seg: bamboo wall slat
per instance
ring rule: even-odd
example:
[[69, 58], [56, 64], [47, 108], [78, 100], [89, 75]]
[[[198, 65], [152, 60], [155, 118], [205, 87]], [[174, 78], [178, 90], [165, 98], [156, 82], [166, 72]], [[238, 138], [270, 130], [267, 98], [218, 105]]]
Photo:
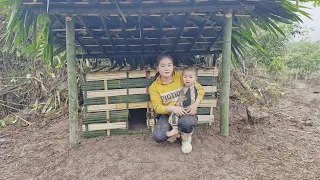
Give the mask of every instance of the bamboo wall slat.
[[139, 102], [135, 103], [124, 103], [114, 104], [94, 105], [89, 105], [88, 108], [88, 112], [96, 112], [110, 110], [122, 110], [127, 109], [127, 104], [128, 104], [128, 109], [133, 109], [146, 108], [147, 106], [147, 102]]
[[[127, 95], [127, 90], [125, 89], [116, 89], [114, 90], [106, 90], [90, 91], [87, 92], [87, 98], [91, 98], [111, 96], [116, 96]], [[129, 89], [129, 95], [144, 94], [145, 94], [145, 89], [147, 88], [131, 88], [133, 89]]]
[[115, 72], [101, 72], [91, 73], [87, 74], [86, 79], [87, 77], [87, 81], [91, 81], [104, 80], [121, 79], [125, 79], [127, 76], [125, 72], [117, 71]]
[[[99, 112], [109, 110], [122, 110], [127, 109], [127, 104], [128, 104], [128, 109], [132, 109], [147, 108], [147, 102], [137, 102], [139, 103], [126, 103], [112, 104], [93, 105], [89, 105], [88, 108], [88, 112]], [[203, 99], [200, 104], [199, 107], [216, 107], [216, 99]]]
[[198, 124], [208, 123], [211, 122], [211, 124], [214, 120], [214, 115], [198, 115]]
[[[89, 113], [82, 121], [83, 124], [104, 123], [106, 122], [106, 113], [104, 112], [96, 112], [94, 113]], [[129, 112], [126, 110], [123, 110], [119, 111], [110, 111], [110, 123], [117, 122], [124, 122], [127, 120]], [[210, 114], [211, 108], [205, 107], [203, 108], [199, 107], [197, 113], [197, 115], [206, 115]]]
[[[111, 104], [126, 103], [145, 102], [150, 101], [150, 96], [145, 94], [142, 94], [140, 95], [119, 96], [114, 96], [108, 97], [108, 103]], [[84, 98], [84, 104], [85, 106], [90, 105], [97, 105], [106, 104], [106, 98], [104, 97], [98, 97], [96, 98]], [[215, 93], [216, 92], [206, 92], [204, 98], [205, 99], [214, 99], [216, 98]]]
[[[115, 129], [126, 129], [127, 123], [125, 122], [119, 122], [115, 123], [105, 123], [89, 124], [88, 127], [88, 131], [104, 130]], [[83, 126], [83, 130], [85, 128], [84, 124]]]
[[215, 86], [203, 86], [205, 92], [216, 92], [217, 91], [217, 87]]
[[[144, 79], [138, 78], [140, 79], [125, 79], [113, 80], [109, 80], [107, 81], [107, 85], [109, 90], [113, 89], [128, 88], [139, 88], [149, 86], [152, 84], [153, 80], [153, 78], [149, 79]], [[87, 82], [84, 82], [82, 86], [82, 90], [85, 91], [100, 90], [104, 90], [104, 81], [91, 81]], [[198, 82], [203, 86], [213, 86], [217, 85], [217, 77], [203, 76], [199, 76], [198, 78]]]
[[[89, 81], [109, 80], [118, 79], [123, 79], [127, 78], [126, 72], [124, 71], [114, 71], [110, 72], [100, 72], [88, 73], [86, 76], [86, 80]], [[218, 76], [218, 70], [210, 69], [199, 69], [198, 72], [198, 76]], [[146, 71], [129, 71], [129, 78], [135, 78], [146, 77]], [[153, 70], [150, 71], [152, 77], [154, 76], [156, 72]], [[139, 74], [140, 73], [142, 74]]]
[[[88, 91], [87, 94], [87, 98], [92, 98], [105, 97], [118, 96], [122, 96], [127, 95], [127, 91], [126, 89], [116, 89], [112, 90], [104, 90]], [[146, 88], [132, 88], [128, 90], [129, 91], [129, 95], [133, 95], [146, 94]], [[216, 86], [203, 86], [205, 92], [216, 92], [217, 89]]]

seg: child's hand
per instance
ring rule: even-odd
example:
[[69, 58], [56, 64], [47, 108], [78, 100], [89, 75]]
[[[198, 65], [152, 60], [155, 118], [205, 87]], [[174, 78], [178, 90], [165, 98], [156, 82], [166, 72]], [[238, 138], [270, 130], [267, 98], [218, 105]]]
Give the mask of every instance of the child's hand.
[[197, 109], [198, 107], [196, 103], [193, 104], [188, 107], [187, 108], [186, 110], [188, 115], [195, 115], [197, 113]]
[[187, 111], [182, 107], [178, 106], [174, 106], [173, 111], [172, 112], [179, 116], [181, 116], [187, 114]]
[[198, 106], [200, 105], [200, 100], [197, 99], [195, 102], [196, 103], [191, 104], [189, 107], [188, 106], [186, 110], [188, 115], [196, 115]]

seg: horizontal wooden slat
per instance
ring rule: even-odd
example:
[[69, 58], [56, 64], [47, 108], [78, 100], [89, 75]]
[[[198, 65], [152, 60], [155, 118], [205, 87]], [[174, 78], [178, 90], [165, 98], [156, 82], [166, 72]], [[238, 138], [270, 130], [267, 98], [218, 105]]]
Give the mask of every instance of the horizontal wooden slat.
[[106, 136], [107, 135], [107, 131], [105, 130], [101, 130], [97, 131], [83, 131], [84, 137], [87, 138], [91, 138], [101, 136]]
[[[129, 78], [146, 78], [146, 71], [130, 71], [129, 74]], [[150, 75], [151, 77], [155, 76], [156, 72], [155, 70], [150, 70]]]
[[217, 87], [215, 86], [203, 86], [205, 92], [216, 92], [217, 91]]
[[203, 99], [200, 104], [199, 107], [216, 107], [217, 100], [215, 99]]
[[211, 108], [209, 107], [199, 107], [197, 110], [197, 114], [200, 115], [209, 115], [211, 110]]
[[[147, 79], [138, 78], [134, 79], [128, 79], [112, 80], [108, 80], [107, 82], [108, 90], [114, 89], [133, 88], [139, 88], [146, 87], [151, 85], [153, 81], [153, 79]], [[88, 82], [84, 82], [82, 85], [82, 91], [89, 91], [100, 90], [104, 90], [104, 82], [102, 81], [90, 81]], [[217, 84], [216, 77], [203, 76], [198, 78], [198, 82], [203, 86], [216, 86]]]
[[85, 106], [89, 105], [93, 105], [106, 104], [106, 98], [104, 97], [97, 97], [95, 98], [85, 98], [83, 99], [84, 101], [83, 105]]
[[104, 88], [104, 81], [91, 81], [89, 82], [83, 82], [81, 87], [82, 89], [82, 91], [99, 90], [103, 90]]
[[[106, 112], [99, 112], [95, 113], [89, 113], [82, 121], [83, 124], [100, 123], [105, 123], [106, 121]], [[121, 110], [119, 111], [110, 111], [109, 114], [110, 121], [111, 123], [116, 122], [124, 122], [128, 120], [128, 114], [129, 114], [128, 110]]]
[[[128, 103], [145, 102], [146, 102], [150, 101], [150, 96], [145, 94], [141, 94], [139, 95], [118, 96], [114, 96], [108, 97], [108, 104]], [[83, 105], [85, 106], [92, 105], [99, 105], [106, 104], [106, 98], [104, 97], [98, 97], [96, 98], [85, 98], [83, 99], [84, 101]], [[216, 99], [215, 92], [206, 92], [204, 98], [202, 99]]]
[[[88, 131], [107, 130], [110, 129], [126, 129], [127, 125], [127, 123], [125, 122], [118, 122], [116, 123], [102, 123], [92, 124], [88, 124]], [[85, 125], [83, 125], [83, 128], [85, 128]]]
[[136, 79], [127, 79], [113, 80], [109, 80], [107, 84], [108, 84], [108, 89], [112, 89], [129, 88], [137, 88], [146, 87], [151, 85], [153, 81], [152, 79], [138, 78], [134, 78]]
[[203, 86], [216, 86], [217, 84], [217, 77], [207, 76], [198, 76], [198, 81], [197, 79], [198, 83], [199, 83]]
[[[116, 89], [112, 90], [104, 90], [88, 91], [87, 94], [87, 98], [91, 98], [108, 97], [119, 96], [123, 96], [127, 95], [127, 90], [125, 89]], [[130, 96], [131, 95], [145, 95], [146, 93], [146, 88], [133, 88], [128, 90]], [[217, 91], [217, 87], [215, 86], [203, 86], [205, 92], [215, 92]]]
[[[111, 129], [110, 131], [110, 135], [125, 135], [125, 134], [129, 135], [142, 134], [148, 131], [135, 131], [124, 129]], [[91, 138], [101, 136], [107, 136], [107, 131], [105, 130], [99, 130], [97, 131], [84, 131], [83, 133], [85, 138]]]
[[87, 94], [87, 98], [93, 98], [100, 97], [113, 96], [126, 95], [127, 91], [126, 89], [119, 89], [115, 90], [104, 90], [92, 91], [88, 91]]
[[[122, 79], [126, 79], [127, 77], [127, 72], [125, 71], [117, 71], [113, 72], [98, 72], [90, 73], [86, 74], [86, 81], [92, 81], [107, 80]], [[210, 69], [199, 69], [198, 71], [198, 75], [199, 77], [204, 76], [214, 76], [212, 77], [218, 76], [218, 70]], [[141, 78], [146, 77], [146, 71], [144, 70], [142, 71], [129, 71], [128, 74], [129, 78]], [[153, 76], [154, 76], [156, 72], [157, 71], [151, 70], [150, 72], [152, 77]]]
[[[127, 109], [127, 103], [120, 103], [118, 104], [114, 104], [96, 105], [89, 105], [88, 108], [88, 112], [99, 112], [109, 110], [122, 110]], [[139, 102], [137, 103], [128, 103], [128, 109], [134, 109], [143, 108], [147, 108], [147, 102]]]
[[113, 129], [111, 130], [110, 131], [110, 135], [122, 135], [127, 134], [129, 135], [142, 134], [146, 132], [147, 132], [147, 128], [146, 131], [135, 131], [124, 129]]
[[86, 74], [86, 80], [89, 81], [105, 80], [118, 79], [123, 79], [127, 78], [127, 76], [126, 72], [118, 71], [114, 72], [100, 72], [90, 73]]
[[198, 74], [199, 78], [201, 76], [215, 76], [213, 77], [218, 76], [218, 70], [209, 69], [209, 70], [204, 69], [200, 69], [198, 70]]
[[[87, 98], [105, 97], [116, 96], [127, 95], [127, 90], [128, 89], [116, 89], [112, 90], [106, 90], [88, 91], [87, 94]], [[129, 95], [142, 94], [146, 94], [146, 88], [133, 88], [128, 90], [129, 91]]]
[[[114, 96], [108, 97], [108, 104], [126, 103], [143, 102], [151, 101], [150, 100], [150, 96], [145, 94], [139, 94], [137, 95], [119, 96]], [[106, 98], [104, 97], [99, 97], [97, 98], [84, 98], [84, 105], [95, 105], [106, 104]]]
[[[86, 124], [101, 123], [105, 123], [106, 121], [106, 113], [104, 112], [98, 112], [94, 113], [90, 113], [82, 120], [82, 124]], [[111, 123], [116, 122], [124, 122], [128, 120], [128, 111], [126, 110], [121, 110], [119, 111], [110, 111], [110, 121]], [[200, 115], [209, 115], [210, 113], [211, 108], [209, 107], [199, 107], [197, 111], [197, 114]], [[144, 115], [143, 117], [140, 118], [144, 118]]]
[[141, 102], [145, 102], [150, 101], [150, 96], [146, 94], [136, 94], [136, 95], [120, 96], [116, 96], [108, 97], [108, 102], [109, 104], [124, 103], [128, 103]]
[[[117, 104], [113, 104], [95, 105], [89, 105], [88, 108], [88, 112], [99, 112], [109, 110], [120, 110], [127, 109], [127, 107], [126, 103], [121, 103]], [[199, 106], [200, 107], [216, 107], [216, 99], [203, 99]], [[143, 108], [147, 108], [147, 102], [138, 102], [136, 103], [128, 103], [128, 109], [134, 109]], [[151, 102], [150, 105], [151, 107]]]
[[198, 115], [198, 122], [199, 124], [206, 123], [210, 123], [214, 122], [214, 115]]

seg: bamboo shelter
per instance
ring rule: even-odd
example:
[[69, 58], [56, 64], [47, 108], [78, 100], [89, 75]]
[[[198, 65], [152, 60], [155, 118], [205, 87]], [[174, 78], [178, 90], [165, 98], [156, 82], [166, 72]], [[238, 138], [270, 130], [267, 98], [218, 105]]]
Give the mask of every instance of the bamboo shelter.
[[[128, 130], [128, 124], [129, 110], [142, 108], [146, 110], [146, 116], [144, 117], [144, 113], [141, 118], [145, 118], [147, 127], [152, 130], [156, 122], [153, 109], [150, 102], [150, 98], [148, 92], [148, 88], [151, 84], [156, 71], [152, 70], [134, 70], [132, 71], [113, 71], [90, 73], [86, 74], [86, 81], [83, 85], [84, 95], [84, 103], [86, 116], [83, 122], [83, 131], [85, 137], [91, 137], [101, 135], [128, 134], [141, 133], [138, 131], [132, 131]], [[218, 73], [216, 69], [200, 69], [198, 73], [199, 77], [199, 81], [203, 86], [205, 90], [204, 100], [202, 101], [198, 110], [199, 124], [203, 124], [212, 125], [214, 118], [213, 109], [216, 105], [215, 93], [216, 91], [216, 80]]]
[[[244, 41], [252, 46], [258, 46], [252, 35], [256, 25], [266, 30], [274, 31], [278, 29], [273, 20], [283, 22], [301, 21], [295, 13], [299, 11], [288, 1], [261, 0], [22, 0], [15, 3], [13, 13], [16, 18], [11, 21], [10, 27], [15, 27], [13, 23], [26, 22], [24, 26], [15, 26], [21, 28], [29, 28], [33, 24], [33, 30], [36, 34], [37, 18], [48, 17], [45, 30], [49, 36], [45, 38], [43, 54], [52, 59], [54, 55], [66, 50], [67, 54], [69, 103], [70, 146], [76, 146], [79, 142], [78, 98], [76, 60], [90, 58], [109, 58], [120, 64], [126, 64], [133, 67], [124, 71], [113, 71], [89, 73], [85, 75], [85, 81], [83, 85], [84, 96], [84, 105], [87, 115], [83, 121], [84, 136], [88, 137], [105, 134], [133, 133], [128, 128], [127, 117], [130, 109], [145, 108], [147, 112], [146, 118], [148, 127], [152, 128], [154, 123], [152, 110], [148, 95], [148, 87], [155, 72], [151, 67], [157, 55], [166, 53], [174, 56], [174, 59], [183, 59], [183, 64], [195, 64], [191, 59], [196, 55], [222, 55], [222, 77], [220, 107], [221, 122], [220, 127], [222, 136], [227, 136], [229, 131], [228, 126], [231, 54], [242, 54], [244, 50]], [[199, 109], [200, 122], [209, 124], [213, 122], [213, 109], [216, 105], [216, 100], [212, 95], [216, 90], [216, 82], [217, 70], [207, 67], [200, 70], [200, 83], [205, 86], [206, 96]], [[136, 70], [138, 65], [144, 70]], [[37, 40], [34, 34], [33, 43]], [[242, 30], [244, 26], [248, 30]]]

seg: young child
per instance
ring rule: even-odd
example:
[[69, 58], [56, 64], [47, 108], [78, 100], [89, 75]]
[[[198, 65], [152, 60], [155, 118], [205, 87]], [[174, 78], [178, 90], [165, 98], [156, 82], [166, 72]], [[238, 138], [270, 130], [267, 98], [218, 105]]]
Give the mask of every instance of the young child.
[[[176, 105], [179, 106], [186, 108], [197, 101], [198, 93], [197, 87], [195, 83], [197, 80], [198, 72], [196, 67], [192, 66], [184, 69], [182, 73], [183, 81], [184, 85], [180, 91], [179, 99]], [[172, 130], [166, 133], [168, 137], [172, 137], [172, 138], [168, 140], [173, 141], [179, 136], [178, 124], [179, 116], [172, 112], [168, 120], [169, 124], [172, 126]]]
[[[172, 57], [168, 55], [160, 55], [156, 61], [156, 65], [157, 71], [154, 82], [152, 84], [149, 88], [151, 104], [155, 112], [160, 115], [154, 128], [152, 137], [156, 142], [160, 143], [168, 140], [167, 132], [171, 131], [172, 128], [168, 121], [170, 113], [173, 113], [179, 116], [179, 120], [178, 127], [179, 131], [178, 135], [181, 136], [181, 149], [183, 153], [188, 153], [192, 152], [192, 144], [191, 146], [193, 130], [198, 121], [198, 117], [195, 115], [198, 107], [204, 95], [204, 89], [198, 82], [194, 82], [197, 87], [197, 92], [198, 96], [195, 102], [186, 109], [180, 106], [176, 106], [178, 99], [179, 101], [180, 91], [184, 85], [182, 73], [174, 70], [174, 62]], [[190, 80], [186, 80], [188, 86], [191, 81]], [[186, 79], [188, 78], [186, 73]]]

